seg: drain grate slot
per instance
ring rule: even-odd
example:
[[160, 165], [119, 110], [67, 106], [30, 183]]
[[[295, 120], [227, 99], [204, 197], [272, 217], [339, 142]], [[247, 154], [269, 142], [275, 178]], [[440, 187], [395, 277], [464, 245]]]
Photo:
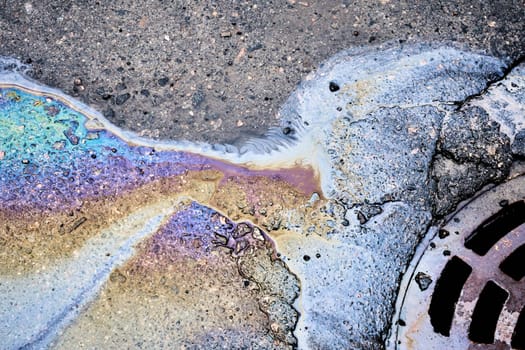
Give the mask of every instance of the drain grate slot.
[[477, 343], [490, 344], [494, 343], [494, 336], [499, 316], [508, 297], [508, 292], [501, 288], [495, 283], [489, 280], [483, 289], [475, 306], [469, 330], [469, 339]]
[[430, 320], [435, 332], [439, 333], [445, 336], [449, 336], [452, 323], [455, 311], [455, 307], [465, 283], [472, 271], [472, 267], [456, 256], [453, 256], [447, 263], [438, 281], [437, 281], [428, 312], [430, 317]]
[[525, 276], [525, 244], [519, 247], [506, 258], [499, 266], [502, 271], [509, 276], [515, 280], [518, 281]]
[[512, 348], [519, 350], [525, 350], [525, 306], [521, 311], [521, 312], [514, 330], [512, 338], [511, 343]]
[[509, 232], [525, 222], [525, 201], [518, 201], [505, 207], [485, 221], [467, 237], [464, 244], [466, 248], [470, 249], [480, 256], [484, 256], [496, 242], [506, 235]]

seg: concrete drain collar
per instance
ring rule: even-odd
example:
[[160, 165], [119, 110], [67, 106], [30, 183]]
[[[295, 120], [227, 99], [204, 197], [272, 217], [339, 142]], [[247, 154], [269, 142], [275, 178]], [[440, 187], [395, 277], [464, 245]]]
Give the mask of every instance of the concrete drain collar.
[[394, 319], [389, 349], [511, 349], [525, 349], [525, 287], [523, 279], [525, 272], [525, 176], [519, 176], [479, 196], [454, 215], [452, 219], [441, 228], [432, 230], [433, 238], [421, 246], [402, 282], [402, 291], [399, 295], [397, 312]]

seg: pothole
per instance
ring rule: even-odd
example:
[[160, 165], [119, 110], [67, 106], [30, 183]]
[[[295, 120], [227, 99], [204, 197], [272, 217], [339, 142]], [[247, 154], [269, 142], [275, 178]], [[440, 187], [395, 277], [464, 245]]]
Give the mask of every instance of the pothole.
[[484, 193], [463, 207], [442, 228], [433, 228], [427, 240], [422, 243], [403, 280], [397, 302], [397, 311], [394, 318], [388, 349], [525, 349], [525, 229], [525, 176], [521, 175]]

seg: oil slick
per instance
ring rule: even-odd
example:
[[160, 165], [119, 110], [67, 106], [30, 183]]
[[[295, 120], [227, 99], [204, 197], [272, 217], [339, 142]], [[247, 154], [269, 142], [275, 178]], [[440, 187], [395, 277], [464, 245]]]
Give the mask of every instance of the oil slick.
[[[37, 84], [10, 69], [0, 73], [0, 301], [0, 337], [7, 340], [5, 348], [139, 347], [150, 348], [168, 346], [212, 348], [222, 346], [233, 348], [370, 348], [385, 341], [399, 277], [432, 219], [429, 172], [443, 120], [453, 112], [452, 104], [482, 91], [488, 81], [501, 77], [508, 62], [488, 56], [446, 47], [421, 45], [411, 47], [361, 48], [336, 55], [303, 82], [279, 111], [283, 127], [270, 130], [265, 139], [251, 140], [241, 147], [147, 140], [113, 126], [96, 111], [55, 90]], [[336, 91], [329, 86], [334, 82], [341, 88]]]
[[[188, 152], [169, 151], [128, 144], [74, 109], [69, 101], [60, 100], [57, 95], [45, 94], [5, 84], [0, 93], [2, 144], [3, 157], [1, 165], [2, 185], [0, 192], [3, 222], [2, 239], [4, 310], [14, 303], [10, 313], [4, 315], [3, 335], [13, 347], [45, 348], [97, 293], [106, 293], [116, 268], [121, 267], [127, 272], [126, 283], [118, 283], [121, 298], [131, 283], [139, 290], [148, 287], [154, 271], [164, 279], [180, 277], [181, 269], [165, 270], [165, 265], [185, 266], [184, 272], [192, 271], [188, 282], [197, 277], [212, 284], [238, 282], [237, 288], [242, 289], [241, 276], [242, 262], [260, 250], [266, 252], [258, 260], [277, 259], [273, 243], [265, 233], [250, 222], [236, 224], [218, 212], [222, 209], [238, 220], [243, 216], [270, 229], [279, 229], [280, 212], [275, 209], [292, 205], [304, 213], [313, 209], [300, 204], [318, 188], [311, 168], [272, 170], [253, 170]], [[229, 299], [229, 315], [247, 324], [229, 327], [239, 333], [238, 338], [279, 347], [297, 343], [291, 332], [297, 319], [297, 311], [291, 306], [297, 295], [297, 280], [287, 269], [280, 269], [277, 260], [269, 264], [290, 279], [292, 293], [278, 290], [267, 297], [264, 290], [237, 292], [216, 286], [218, 299]], [[217, 309], [221, 302], [208, 297], [201, 304], [211, 303], [207, 319], [228, 323], [224, 313]], [[280, 316], [281, 320], [273, 320], [275, 312], [262, 312], [271, 306], [262, 306], [263, 298], [269, 298], [287, 310], [289, 316]], [[169, 333], [146, 333], [141, 341], [152, 346]], [[140, 319], [147, 319], [156, 302], [152, 301]], [[168, 338], [166, 345], [188, 340], [189, 330], [178, 341]], [[204, 273], [199, 269], [208, 264], [217, 266], [213, 272]], [[239, 306], [255, 296], [249, 312]], [[142, 295], [133, 295], [128, 303], [139, 305]], [[252, 323], [245, 320], [246, 314], [259, 314]], [[267, 335], [265, 323], [272, 321], [271, 336]], [[257, 280], [245, 273], [244, 279], [258, 285]], [[35, 323], [34, 303], [41, 306]], [[86, 313], [100, 304], [100, 300], [87, 307]], [[86, 346], [102, 346], [84, 339]], [[217, 210], [206, 208], [196, 202], [214, 206]], [[265, 193], [264, 188], [276, 189], [276, 193]], [[175, 297], [170, 306], [183, 303]], [[118, 345], [109, 336], [109, 347]], [[135, 251], [132, 247], [142, 244], [147, 246]], [[261, 339], [247, 336], [259, 332]], [[223, 281], [225, 272], [230, 274], [230, 280]], [[172, 322], [176, 314], [162, 322]], [[189, 327], [179, 320], [180, 328]], [[74, 326], [67, 331], [75, 334]]]

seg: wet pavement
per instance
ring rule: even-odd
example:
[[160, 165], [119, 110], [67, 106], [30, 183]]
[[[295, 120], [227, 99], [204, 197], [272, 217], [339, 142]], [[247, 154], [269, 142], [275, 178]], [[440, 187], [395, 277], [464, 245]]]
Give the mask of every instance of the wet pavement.
[[[420, 241], [427, 242], [465, 201], [490, 187], [525, 173], [525, 69], [523, 65], [523, 2], [408, 5], [383, 1], [372, 4], [341, 2], [320, 4], [307, 2], [211, 4], [113, 3], [108, 7], [98, 2], [31, 3], [5, 0], [0, 8], [1, 54], [21, 59], [0, 59], [0, 288], [0, 333], [5, 341], [0, 348], [165, 348], [219, 348], [380, 349], [394, 345], [388, 336], [408, 321], [393, 315], [402, 277]], [[417, 288], [431, 292], [438, 277], [427, 271], [415, 275]], [[494, 340], [509, 340], [499, 333]]]
[[2, 232], [2, 331], [8, 347], [161, 347], [171, 343], [183, 347], [326, 348], [382, 348], [389, 336], [400, 279], [420, 240], [462, 201], [489, 184], [520, 174], [525, 84], [522, 65], [514, 61], [438, 45], [392, 46], [383, 50], [374, 47], [350, 50], [334, 56], [297, 88], [280, 110], [283, 134], [277, 132], [238, 148], [176, 141], [162, 142], [136, 136], [108, 122], [102, 114], [60, 92], [26, 79], [7, 61], [1, 79], [2, 176], [1, 197]]

